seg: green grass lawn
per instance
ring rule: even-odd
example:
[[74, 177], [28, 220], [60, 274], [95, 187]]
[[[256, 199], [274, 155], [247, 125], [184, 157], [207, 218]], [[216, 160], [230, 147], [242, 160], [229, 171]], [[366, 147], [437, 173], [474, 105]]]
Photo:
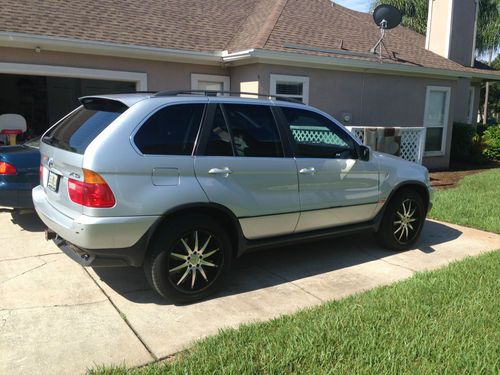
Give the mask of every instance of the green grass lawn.
[[500, 167], [489, 171], [467, 176], [461, 180], [456, 188], [435, 191], [434, 205], [429, 217], [435, 219], [494, 232], [500, 233]]
[[93, 370], [90, 374], [217, 374], [221, 373], [236, 374], [321, 374], [325, 373], [360, 374], [500, 374], [500, 251], [474, 258], [470, 258], [436, 271], [421, 273], [405, 281], [377, 289], [264, 323], [245, 325], [237, 330], [227, 330], [197, 343], [189, 351], [178, 356], [174, 361], [131, 370], [121, 368]]

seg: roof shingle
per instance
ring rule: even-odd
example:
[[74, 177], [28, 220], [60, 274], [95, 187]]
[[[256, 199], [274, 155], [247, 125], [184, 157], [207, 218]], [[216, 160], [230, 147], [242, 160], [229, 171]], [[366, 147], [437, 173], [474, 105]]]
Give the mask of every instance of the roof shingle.
[[[72, 0], [3, 0], [0, 15], [0, 32], [8, 32], [78, 39], [150, 47], [206, 52], [225, 51], [234, 52], [250, 49], [255, 49], [364, 60], [378, 60], [377, 56], [367, 54], [379, 38], [379, 31], [369, 14], [353, 11], [336, 4], [332, 6], [330, 0], [145, 0], [88, 0], [83, 2]], [[382, 62], [459, 71], [479, 71], [473, 68], [465, 67], [425, 49], [425, 37], [407, 28], [400, 26], [387, 32]], [[296, 45], [293, 49], [288, 48], [290, 44]], [[343, 53], [334, 53], [341, 49]]]

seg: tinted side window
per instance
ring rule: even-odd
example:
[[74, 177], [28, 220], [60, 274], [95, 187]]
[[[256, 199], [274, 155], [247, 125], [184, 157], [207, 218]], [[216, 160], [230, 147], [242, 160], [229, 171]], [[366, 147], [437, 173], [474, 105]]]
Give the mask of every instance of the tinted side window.
[[272, 112], [269, 106], [261, 105], [226, 104], [224, 106], [229, 124], [235, 150], [237, 156], [256, 157], [283, 157], [283, 149], [279, 135], [278, 129]]
[[343, 159], [356, 158], [355, 144], [353, 140], [333, 123], [325, 117], [313, 112], [293, 108], [281, 107], [287, 121], [298, 151], [300, 157], [322, 158], [339, 158]]
[[78, 109], [63, 120], [54, 128], [43, 137], [42, 141], [54, 147], [81, 154], [83, 154], [90, 143], [108, 126], [124, 112], [128, 107], [120, 103], [111, 101], [99, 100], [95, 100], [94, 102]]
[[205, 155], [210, 156], [234, 156], [231, 141], [231, 136], [228, 129], [220, 106], [217, 106], [207, 144], [205, 152]]
[[145, 154], [162, 155], [191, 155], [203, 114], [205, 105], [203, 104], [185, 104], [169, 106], [161, 109], [152, 115], [142, 126], [136, 134], [134, 138], [134, 142], [141, 152]]

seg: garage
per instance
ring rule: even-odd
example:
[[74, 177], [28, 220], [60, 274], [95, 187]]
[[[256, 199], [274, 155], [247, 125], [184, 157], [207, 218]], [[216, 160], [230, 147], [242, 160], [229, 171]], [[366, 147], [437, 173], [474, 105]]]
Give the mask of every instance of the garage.
[[[146, 87], [146, 74], [127, 72], [97, 70], [50, 66], [40, 66], [24, 64], [0, 64], [0, 94], [0, 116], [4, 114], [19, 114], [26, 120], [26, 132], [16, 137], [18, 142], [40, 135], [58, 120], [79, 105], [78, 98], [82, 96], [126, 92], [130, 92]], [[7, 136], [0, 134], [0, 144], [7, 144]]]

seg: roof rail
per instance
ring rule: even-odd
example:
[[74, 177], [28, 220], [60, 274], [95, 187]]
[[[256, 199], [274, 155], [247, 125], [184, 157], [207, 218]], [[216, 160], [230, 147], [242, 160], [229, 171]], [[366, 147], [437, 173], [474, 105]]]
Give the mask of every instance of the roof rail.
[[291, 102], [300, 104], [304, 104], [303, 102], [294, 98], [282, 97], [278, 95], [263, 94], [247, 92], [221, 91], [213, 90], [178, 90], [174, 91], [160, 91], [152, 96], [159, 97], [169, 96], [190, 95], [215, 96], [222, 95], [227, 95], [231, 96], [238, 95], [245, 95], [261, 97], [283, 101]]
[[138, 90], [140, 91], [131, 90], [133, 91], [125, 91], [121, 92], [111, 93], [108, 95], [117, 95], [134, 94], [153, 94], [153, 95], [157, 93], [157, 91], [149, 91], [151, 90], [142, 91]]

